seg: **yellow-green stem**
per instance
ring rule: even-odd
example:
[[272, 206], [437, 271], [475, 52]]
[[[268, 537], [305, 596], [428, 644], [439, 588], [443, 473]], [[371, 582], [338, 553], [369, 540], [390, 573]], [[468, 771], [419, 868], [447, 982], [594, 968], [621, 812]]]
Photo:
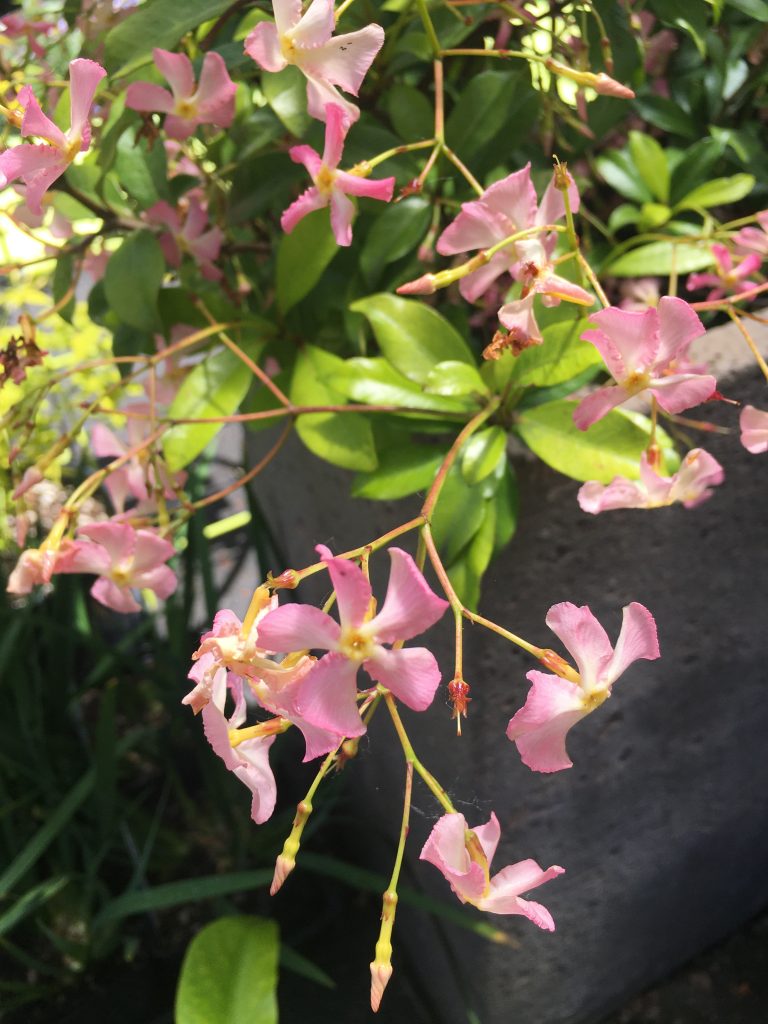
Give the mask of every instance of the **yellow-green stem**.
[[423, 765], [416, 755], [398, 712], [395, 699], [390, 692], [384, 692], [384, 699], [391, 717], [405, 756], [406, 762], [410, 762], [438, 801], [448, 813], [457, 813], [445, 790], [434, 777]]

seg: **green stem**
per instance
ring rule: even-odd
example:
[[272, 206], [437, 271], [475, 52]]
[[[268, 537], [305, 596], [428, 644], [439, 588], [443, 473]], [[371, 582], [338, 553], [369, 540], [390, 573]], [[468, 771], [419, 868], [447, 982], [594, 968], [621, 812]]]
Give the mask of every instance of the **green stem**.
[[397, 710], [396, 702], [391, 693], [387, 692], [383, 695], [403, 750], [407, 764], [411, 763], [424, 782], [447, 813], [457, 813], [445, 790], [429, 771], [425, 768], [416, 755]]

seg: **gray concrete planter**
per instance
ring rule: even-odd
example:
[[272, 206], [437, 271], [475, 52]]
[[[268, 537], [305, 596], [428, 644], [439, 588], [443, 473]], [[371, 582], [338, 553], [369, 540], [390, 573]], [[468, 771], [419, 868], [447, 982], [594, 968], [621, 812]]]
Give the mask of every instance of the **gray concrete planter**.
[[[471, 824], [483, 823], [493, 808], [503, 824], [498, 866], [527, 857], [565, 866], [568, 872], [536, 895], [554, 914], [558, 931], [545, 935], [521, 918], [493, 920], [519, 940], [519, 948], [490, 945], [451, 927], [447, 952], [428, 917], [400, 909], [394, 940], [422, 965], [442, 1024], [466, 1024], [465, 990], [484, 1024], [565, 1024], [595, 1020], [749, 918], [768, 903], [768, 700], [768, 458], [747, 454], [733, 435], [711, 435], [705, 446], [726, 466], [727, 484], [698, 510], [619, 511], [592, 518], [578, 509], [575, 483], [534, 462], [520, 461], [522, 509], [518, 535], [487, 573], [482, 610], [536, 643], [556, 643], [543, 623], [549, 605], [562, 600], [589, 605], [615, 639], [622, 605], [636, 599], [650, 607], [659, 624], [662, 659], [635, 664], [617, 684], [611, 701], [574, 730], [568, 744], [575, 768], [549, 776], [529, 772], [503, 734], [508, 718], [523, 703], [531, 660], [487, 631], [466, 626], [466, 673], [474, 698], [462, 739], [438, 698], [429, 713], [407, 716], [419, 754], [450, 791]], [[345, 499], [346, 475], [312, 460], [296, 446], [258, 479], [258, 496], [296, 566], [306, 564], [319, 540], [338, 549], [355, 546], [413, 515], [417, 500], [385, 505]], [[356, 766], [360, 813], [370, 840], [369, 864], [386, 872], [398, 827], [403, 775], [399, 750], [384, 715], [374, 726]], [[716, 360], [721, 392], [766, 408], [766, 386], [743, 354], [741, 337], [726, 327], [704, 339], [709, 348], [731, 354]], [[415, 873], [428, 891], [452, 898], [447, 885], [431, 866], [414, 862], [438, 811], [428, 792], [418, 787], [409, 847]], [[439, 624], [432, 640], [446, 672], [452, 660], [448, 623]], [[359, 970], [367, 974], [369, 951], [360, 950]], [[735, 422], [716, 408], [703, 414]], [[363, 1009], [350, 1020], [370, 1019]], [[380, 1020], [388, 1020], [386, 995]]]

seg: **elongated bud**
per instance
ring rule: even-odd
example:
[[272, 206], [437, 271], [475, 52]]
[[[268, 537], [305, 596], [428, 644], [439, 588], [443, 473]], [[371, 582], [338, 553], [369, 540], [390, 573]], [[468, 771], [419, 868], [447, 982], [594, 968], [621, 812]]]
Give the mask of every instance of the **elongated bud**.
[[597, 73], [577, 70], [549, 57], [546, 61], [546, 67], [555, 74], [573, 81], [582, 86], [590, 87], [600, 94], [625, 99], [631, 99], [636, 95], [631, 89], [612, 78], [603, 72]]
[[423, 294], [425, 295], [434, 294], [437, 289], [436, 278], [436, 274], [428, 273], [412, 281], [399, 286], [396, 290], [398, 294], [405, 295], [412, 295]]
[[371, 976], [371, 1007], [374, 1013], [378, 1011], [384, 991], [393, 973], [393, 969], [390, 962], [380, 962], [376, 960], [370, 964]]
[[295, 867], [295, 859], [287, 856], [282, 852], [276, 860], [275, 869], [272, 882], [270, 888], [270, 895], [274, 896], [282, 886], [288, 876]]

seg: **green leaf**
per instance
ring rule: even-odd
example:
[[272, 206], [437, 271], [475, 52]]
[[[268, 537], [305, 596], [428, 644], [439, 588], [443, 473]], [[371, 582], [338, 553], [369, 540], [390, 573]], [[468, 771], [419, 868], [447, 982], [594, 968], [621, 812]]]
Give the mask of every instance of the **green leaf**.
[[[210, 354], [190, 372], [183, 382], [172, 403], [168, 414], [171, 419], [220, 417], [234, 414], [247, 394], [252, 378], [252, 370], [233, 352], [227, 348]], [[162, 440], [164, 454], [170, 469], [175, 472], [183, 468], [201, 452], [223, 427], [223, 422], [177, 424], [168, 430]], [[249, 346], [249, 354], [252, 358], [259, 353]]]
[[622, 196], [635, 202], [640, 203], [652, 200], [653, 196], [650, 191], [638, 177], [638, 173], [628, 154], [624, 151], [612, 150], [597, 158], [595, 162], [596, 168], [603, 179]]
[[432, 137], [434, 126], [434, 113], [432, 105], [423, 91], [406, 84], [395, 82], [385, 93], [388, 113], [394, 129], [404, 141], [411, 142]]
[[[370, 420], [358, 413], [344, 413], [324, 412], [299, 415], [296, 422], [297, 433], [307, 448], [320, 458], [346, 469], [369, 472], [376, 470], [378, 463]], [[345, 365], [343, 359], [314, 346], [305, 345], [297, 358], [292, 379], [290, 397], [294, 405], [346, 405], [346, 397], [326, 382]]]
[[153, 234], [145, 230], [139, 230], [128, 235], [120, 246], [109, 258], [104, 277], [104, 290], [109, 306], [120, 321], [132, 327], [151, 332], [163, 330], [157, 309], [157, 299], [165, 271], [165, 261], [159, 243]]
[[675, 210], [687, 209], [707, 208], [736, 202], [748, 196], [754, 188], [755, 182], [754, 176], [749, 174], [737, 174], [732, 176], [714, 179], [703, 183], [695, 188], [676, 204]]
[[146, 141], [136, 142], [134, 130], [128, 130], [121, 135], [116, 148], [115, 170], [123, 188], [136, 202], [139, 209], [145, 210], [160, 200], [166, 173], [165, 151], [163, 146], [156, 145], [149, 150]]
[[350, 491], [354, 497], [378, 500], [395, 500], [426, 489], [430, 486], [445, 455], [444, 451], [435, 447], [410, 443], [406, 445], [386, 449], [379, 454], [379, 466], [373, 473], [357, 475]]
[[763, 22], [768, 22], [768, 4], [763, 0], [726, 0], [728, 6], [732, 7], [751, 17]]
[[612, 275], [629, 277], [666, 275], [675, 271], [681, 274], [701, 270], [712, 265], [714, 260], [709, 249], [684, 241], [659, 241], [637, 247], [623, 254], [605, 268], [605, 272]]
[[290, 234], [283, 235], [278, 246], [276, 276], [276, 294], [278, 307], [284, 314], [310, 292], [339, 250], [331, 228], [328, 211], [324, 209], [314, 212], [300, 221]]
[[684, 112], [677, 103], [664, 97], [658, 96], [646, 96], [632, 100], [632, 105], [648, 123], [664, 131], [681, 136], [688, 139], [695, 140], [700, 133], [700, 127], [692, 117]]
[[306, 109], [306, 80], [297, 67], [290, 65], [281, 71], [264, 75], [262, 81], [262, 89], [270, 107], [290, 133], [298, 137], [302, 137], [310, 124], [310, 118]]
[[49, 879], [35, 886], [18, 899], [13, 905], [0, 916], [0, 936], [4, 935], [11, 930], [28, 915], [33, 913], [54, 896], [70, 881], [67, 877], [58, 877]]
[[419, 383], [426, 383], [431, 371], [438, 363], [451, 360], [475, 364], [470, 349], [454, 327], [438, 312], [418, 301], [384, 293], [379, 293], [353, 303], [350, 308], [354, 312], [362, 313], [370, 322], [377, 341], [384, 355], [404, 376]]
[[465, 479], [459, 466], [455, 462], [447, 475], [432, 516], [432, 530], [435, 542], [444, 562], [448, 566], [457, 558], [462, 550], [470, 541], [482, 524], [485, 513], [485, 506], [480, 488], [473, 487]]
[[388, 206], [376, 220], [366, 238], [360, 254], [360, 266], [369, 283], [373, 283], [379, 275], [378, 271], [385, 266], [401, 258], [413, 250], [423, 238], [429, 226], [432, 215], [432, 204], [422, 196], [412, 196], [399, 203]]
[[342, 362], [326, 380], [331, 386], [353, 401], [379, 405], [398, 405], [413, 409], [434, 412], [464, 412], [472, 408], [473, 404], [467, 399], [431, 394], [398, 372], [386, 359], [379, 357], [371, 358], [357, 357]]
[[471, 77], [448, 118], [445, 129], [446, 139], [454, 150], [461, 154], [474, 154], [490, 142], [508, 121], [515, 108], [521, 105], [522, 99], [530, 96], [530, 79], [519, 71], [505, 70], [486, 70]]
[[430, 372], [427, 378], [425, 392], [446, 396], [487, 395], [488, 389], [476, 367], [464, 362], [449, 360], [437, 364]]
[[131, 916], [233, 894], [270, 886], [273, 871], [257, 871], [229, 873], [185, 879], [145, 889], [129, 891], [109, 902], [96, 918], [95, 924], [99, 926]]
[[500, 426], [491, 426], [472, 435], [463, 447], [461, 455], [461, 468], [465, 481], [471, 485], [478, 484], [495, 470], [500, 459], [504, 457], [506, 450], [507, 434]]
[[108, 71], [113, 75], [122, 75], [150, 60], [152, 48], [173, 49], [183, 35], [206, 21], [216, 18], [231, 6], [231, 0], [186, 0], [182, 5], [176, 0], [146, 0], [148, 1], [108, 32], [105, 42], [104, 59]]
[[637, 222], [639, 232], [648, 232], [659, 228], [668, 222], [672, 213], [671, 209], [664, 204], [656, 203], [643, 203], [641, 210], [641, 215]]
[[495, 495], [496, 513], [494, 544], [494, 550], [497, 552], [503, 549], [510, 541], [516, 532], [519, 510], [519, 497], [516, 477], [509, 461], [505, 459], [504, 471]]
[[[629, 414], [622, 410], [613, 410], [586, 431], [579, 430], [573, 422], [573, 412], [579, 403], [569, 400], [560, 400], [520, 412], [517, 424], [517, 431], [524, 442], [544, 462], [561, 473], [580, 481], [594, 480], [607, 485], [617, 474], [635, 480], [639, 475], [640, 456], [647, 446], [650, 434], [650, 420], [638, 414]], [[671, 441], [665, 434], [656, 432], [662, 448], [672, 448]]]
[[181, 970], [175, 1004], [175, 1024], [278, 1024], [278, 1010], [276, 993], [278, 976], [279, 937], [276, 922], [251, 916], [220, 918], [210, 923], [198, 933], [187, 948]]
[[498, 361], [494, 370], [497, 388], [502, 388], [510, 379], [515, 387], [550, 387], [569, 380], [591, 367], [602, 363], [602, 359], [593, 345], [581, 340], [581, 336], [589, 326], [587, 318], [580, 316], [576, 319], [554, 323], [543, 329], [543, 344], [525, 349], [517, 358], [508, 352]]
[[652, 194], [662, 203], [667, 203], [669, 199], [670, 171], [664, 149], [652, 136], [636, 131], [629, 131], [629, 146], [630, 154], [643, 182]]

